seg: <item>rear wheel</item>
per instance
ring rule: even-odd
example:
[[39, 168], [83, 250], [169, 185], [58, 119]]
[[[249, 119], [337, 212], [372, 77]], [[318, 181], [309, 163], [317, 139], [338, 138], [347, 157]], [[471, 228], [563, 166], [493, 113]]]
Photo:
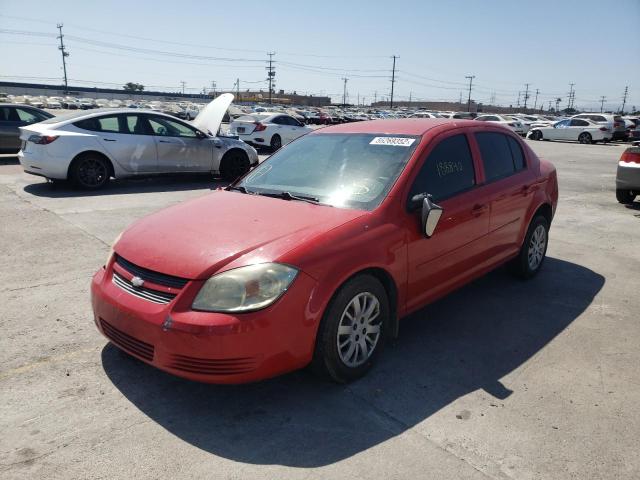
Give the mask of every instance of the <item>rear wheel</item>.
[[543, 136], [542, 132], [538, 130], [536, 130], [531, 133], [530, 138], [537, 141], [542, 140]]
[[534, 218], [529, 226], [518, 256], [514, 259], [510, 265], [513, 273], [524, 279], [529, 279], [536, 275], [539, 271], [545, 259], [548, 242], [548, 237], [549, 223], [543, 215], [539, 215]]
[[579, 143], [584, 144], [591, 144], [592, 140], [592, 136], [588, 132], [584, 132], [580, 134], [578, 138]]
[[108, 183], [110, 176], [110, 167], [107, 160], [103, 157], [97, 154], [88, 153], [83, 155], [74, 161], [71, 168], [70, 175], [71, 179], [75, 185], [81, 188], [93, 190], [103, 188]]
[[248, 172], [250, 168], [249, 160], [246, 154], [238, 150], [233, 150], [225, 154], [221, 162], [220, 173], [224, 180], [229, 181], [233, 181]]
[[282, 146], [282, 142], [281, 138], [278, 134], [274, 134], [276, 135], [273, 135], [270, 142], [270, 146], [273, 151], [279, 150]]
[[616, 198], [619, 203], [624, 204], [632, 204], [636, 196], [633, 191], [625, 189], [617, 189], [616, 192]]
[[312, 366], [317, 373], [330, 377], [336, 382], [345, 383], [361, 377], [368, 372], [382, 349], [390, 316], [389, 300], [382, 284], [374, 276], [362, 274], [353, 278], [343, 285], [331, 301], [319, 327]]

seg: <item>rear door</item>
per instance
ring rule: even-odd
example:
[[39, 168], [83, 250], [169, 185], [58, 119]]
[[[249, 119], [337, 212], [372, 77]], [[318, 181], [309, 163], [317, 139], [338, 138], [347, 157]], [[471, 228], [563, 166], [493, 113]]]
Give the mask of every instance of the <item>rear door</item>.
[[147, 115], [156, 144], [158, 159], [158, 172], [207, 172], [212, 171], [213, 155], [213, 143], [210, 137], [203, 138], [199, 136], [196, 129], [177, 120], [157, 115]]
[[486, 195], [491, 207], [488, 242], [489, 247], [488, 256], [498, 261], [507, 257], [518, 251], [519, 247], [519, 237], [529, 206], [532, 201], [537, 187], [534, 183], [534, 175], [527, 167], [526, 157], [520, 144], [513, 136], [495, 131], [475, 131], [474, 138], [481, 156]]
[[94, 132], [97, 139], [109, 156], [125, 170], [132, 173], [151, 173], [157, 171], [157, 156], [155, 143], [146, 120], [142, 114], [113, 114], [97, 117], [92, 117], [73, 123], [74, 126], [83, 130]]
[[577, 141], [580, 134], [585, 128], [590, 126], [589, 122], [583, 119], [577, 118], [573, 118], [570, 120], [569, 127], [566, 129], [567, 133], [567, 140], [573, 140]]
[[412, 310], [450, 290], [475, 274], [486, 261], [487, 237], [489, 225], [489, 206], [482, 188], [478, 187], [477, 164], [473, 159], [468, 136], [461, 130], [455, 130], [436, 137], [426, 152], [406, 198], [408, 209], [411, 198], [416, 194], [427, 193], [433, 196], [433, 200], [443, 208], [444, 212], [432, 236], [428, 239], [422, 234], [420, 226], [420, 210], [408, 212], [408, 287], [407, 308]]

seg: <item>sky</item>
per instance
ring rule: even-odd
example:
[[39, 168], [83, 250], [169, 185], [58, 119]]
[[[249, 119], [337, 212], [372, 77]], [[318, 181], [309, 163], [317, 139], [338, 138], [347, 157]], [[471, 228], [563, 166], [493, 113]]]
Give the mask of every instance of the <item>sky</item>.
[[562, 97], [561, 107], [566, 106], [570, 83], [574, 83], [576, 107], [599, 110], [602, 95], [605, 110], [619, 110], [624, 91], [628, 87], [627, 108], [640, 105], [640, 0], [559, 0], [513, 1], [492, 0], [402, 1], [385, 2], [352, 0], [290, 1], [146, 1], [30, 1], [0, 0], [0, 80], [60, 84], [63, 75], [56, 25], [61, 22], [67, 51], [69, 85], [119, 87], [128, 81], [142, 83], [147, 90], [182, 91], [198, 93], [216, 83], [216, 90], [230, 90], [239, 78], [240, 90], [266, 88], [267, 53], [275, 52], [276, 90], [329, 96], [341, 103], [345, 77], [349, 103], [369, 103], [390, 96], [393, 55], [397, 56], [394, 99], [401, 100], [467, 101], [469, 76], [474, 75], [472, 98], [479, 102], [515, 106], [529, 84], [528, 107], [533, 105], [538, 90], [537, 106]]

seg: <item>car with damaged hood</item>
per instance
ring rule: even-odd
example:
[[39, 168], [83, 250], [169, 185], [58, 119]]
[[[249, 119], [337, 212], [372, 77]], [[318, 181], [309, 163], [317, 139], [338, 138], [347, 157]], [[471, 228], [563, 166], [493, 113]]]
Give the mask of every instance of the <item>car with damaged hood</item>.
[[213, 173], [231, 181], [243, 175], [259, 162], [256, 149], [233, 137], [218, 134], [223, 117], [233, 98], [233, 94], [223, 94], [208, 104], [191, 123], [157, 111], [148, 111], [137, 109], [99, 109], [88, 112], [81, 111], [55, 117], [39, 123], [20, 128], [21, 149], [18, 156], [24, 172], [54, 180], [70, 180], [81, 189], [98, 189], [106, 186], [110, 178], [121, 178], [172, 173]]
[[506, 262], [520, 277], [531, 278], [542, 269], [558, 195], [555, 167], [540, 158], [512, 131], [490, 122], [443, 119], [403, 119], [350, 123], [319, 129], [288, 144], [231, 186], [140, 219], [120, 235], [104, 264], [93, 277], [91, 291], [95, 325], [110, 342], [131, 355], [164, 371], [193, 380], [216, 383], [239, 383], [263, 379], [310, 365], [318, 372], [342, 383], [363, 376], [379, 357], [384, 344], [399, 333], [400, 319]]

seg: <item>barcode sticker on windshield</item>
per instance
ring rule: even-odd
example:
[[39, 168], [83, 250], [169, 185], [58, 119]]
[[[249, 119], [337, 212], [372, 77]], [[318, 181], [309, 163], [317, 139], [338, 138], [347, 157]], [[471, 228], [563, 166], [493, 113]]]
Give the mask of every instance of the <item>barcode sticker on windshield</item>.
[[408, 147], [412, 145], [415, 140], [414, 138], [396, 137], [376, 137], [369, 143], [372, 145], [382, 145], [399, 146]]

